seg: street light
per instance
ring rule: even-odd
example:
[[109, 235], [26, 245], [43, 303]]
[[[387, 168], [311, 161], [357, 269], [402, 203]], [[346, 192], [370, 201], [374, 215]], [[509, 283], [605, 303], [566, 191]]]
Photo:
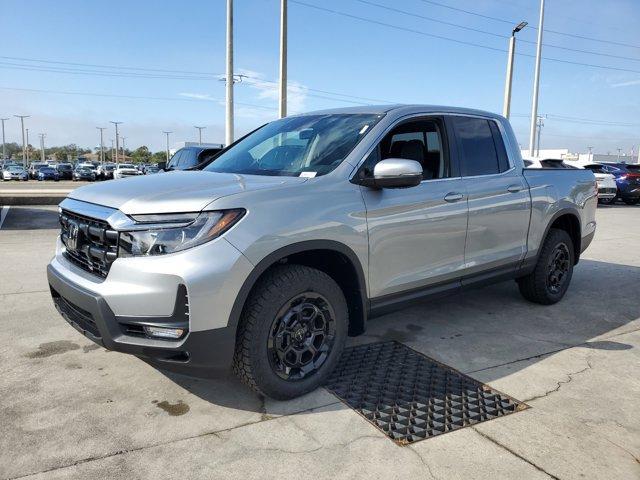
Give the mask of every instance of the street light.
[[46, 134], [42, 133], [39, 134], [40, 139], [41, 155], [41, 161], [44, 162], [45, 162], [45, 146], [44, 139], [46, 136]]
[[31, 161], [30, 160], [29, 143], [29, 130], [27, 127], [26, 132], [26, 145], [27, 151], [26, 149], [27, 162]]
[[199, 137], [199, 144], [202, 144], [202, 130], [207, 128], [205, 127], [207, 126], [194, 126], [194, 128], [198, 129]]
[[515, 26], [512, 32], [509, 42], [508, 59], [506, 78], [504, 95], [503, 116], [509, 119], [510, 109], [513, 71], [515, 48], [515, 34], [522, 30], [528, 23], [524, 21]]
[[5, 135], [5, 121], [10, 119], [8, 118], [0, 118], [0, 121], [2, 125], [2, 159], [6, 159], [6, 154]]
[[532, 104], [530, 123], [529, 154], [532, 158], [534, 155], [534, 151], [536, 132], [536, 125], [538, 114], [538, 108], [539, 86], [543, 37], [544, 25], [544, 12], [545, 0], [540, 0], [540, 12], [538, 28], [534, 77]]
[[168, 166], [169, 160], [169, 134], [174, 133], [170, 131], [163, 131], [163, 132], [166, 136], [166, 160]]
[[14, 117], [20, 118], [21, 122], [22, 135], [23, 151], [23, 165], [25, 169], [27, 167], [26, 152], [25, 136], [24, 119], [30, 117], [27, 115], [14, 115]]
[[100, 149], [101, 161], [101, 165], [104, 165], [104, 152], [103, 135], [103, 131], [107, 128], [105, 127], [96, 127], [100, 132]]
[[120, 121], [111, 121], [109, 122], [115, 125], [115, 157], [114, 162], [116, 163], [116, 167], [118, 164], [118, 156], [119, 144], [118, 129], [118, 125], [122, 123], [124, 123]]

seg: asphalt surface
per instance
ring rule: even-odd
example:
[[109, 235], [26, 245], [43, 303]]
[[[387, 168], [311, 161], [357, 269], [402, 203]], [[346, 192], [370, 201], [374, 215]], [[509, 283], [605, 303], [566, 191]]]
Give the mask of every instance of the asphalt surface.
[[323, 388], [288, 403], [259, 398], [232, 378], [199, 379], [165, 371], [136, 358], [98, 348], [70, 327], [56, 312], [49, 297], [44, 268], [53, 253], [57, 223], [54, 207], [10, 207], [0, 230], [0, 439], [0, 478], [120, 478], [229, 478], [262, 479], [266, 478], [575, 479], [640, 479], [640, 257], [640, 207], [599, 207], [597, 236], [575, 270], [571, 287], [562, 303], [544, 308], [522, 300], [513, 281], [404, 309], [371, 321], [366, 335], [350, 340], [356, 344], [395, 339], [530, 405], [527, 410], [402, 447], [397, 445]]

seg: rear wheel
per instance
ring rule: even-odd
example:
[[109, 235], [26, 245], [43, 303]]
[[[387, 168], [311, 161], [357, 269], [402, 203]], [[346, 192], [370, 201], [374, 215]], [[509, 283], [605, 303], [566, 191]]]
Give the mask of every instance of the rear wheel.
[[635, 197], [637, 198], [627, 198], [623, 199], [624, 203], [631, 206], [636, 205], [640, 202], [640, 197]]
[[543, 245], [534, 271], [528, 275], [517, 280], [521, 294], [529, 301], [546, 305], [553, 304], [562, 299], [569, 286], [572, 275], [575, 255], [571, 238], [565, 230], [551, 229]]
[[275, 268], [261, 279], [247, 301], [238, 329], [233, 366], [234, 371], [241, 380], [257, 392], [278, 399], [287, 399], [299, 396], [320, 386], [335, 366], [342, 351], [347, 334], [348, 318], [346, 301], [340, 288], [333, 279], [321, 271], [303, 265], [283, 265]]

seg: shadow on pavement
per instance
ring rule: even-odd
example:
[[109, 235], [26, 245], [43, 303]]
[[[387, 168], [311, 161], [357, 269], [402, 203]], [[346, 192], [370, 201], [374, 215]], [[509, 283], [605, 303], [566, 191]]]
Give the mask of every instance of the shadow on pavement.
[[10, 207], [4, 222], [2, 225], [2, 230], [31, 230], [58, 229], [60, 226], [58, 220], [57, 206], [52, 206], [48, 208], [38, 207], [15, 207]]
[[[627, 350], [632, 346], [610, 339], [590, 340], [611, 332], [640, 317], [640, 308], [635, 290], [640, 282], [640, 267], [582, 259], [575, 269], [571, 287], [563, 300], [556, 305], [544, 306], [529, 303], [520, 296], [516, 283], [511, 281], [437, 300], [427, 301], [369, 321], [366, 334], [347, 340], [350, 345], [391, 340], [402, 342], [428, 356], [472, 376], [474, 372], [482, 370], [486, 382], [500, 378], [500, 369], [492, 368], [510, 363], [510, 375], [561, 350], [577, 346], [585, 348], [616, 351]], [[240, 409], [265, 412], [265, 403], [250, 390], [239, 383], [231, 373], [221, 376], [201, 374], [198, 378], [181, 374], [180, 369], [166, 370], [157, 365], [152, 365], [170, 379], [197, 396], [214, 404]], [[289, 402], [269, 402], [269, 413], [285, 413]], [[306, 408], [313, 407], [310, 400], [319, 395], [331, 395], [323, 390], [297, 400]], [[343, 404], [336, 404], [334, 408], [344, 408]]]

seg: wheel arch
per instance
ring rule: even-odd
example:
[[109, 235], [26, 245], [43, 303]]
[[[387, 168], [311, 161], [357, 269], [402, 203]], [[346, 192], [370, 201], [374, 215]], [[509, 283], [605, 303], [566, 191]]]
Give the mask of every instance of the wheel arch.
[[557, 211], [552, 217], [548, 223], [542, 238], [541, 246], [543, 244], [547, 237], [551, 228], [555, 228], [563, 230], [567, 232], [571, 238], [573, 243], [575, 259], [574, 264], [578, 263], [580, 257], [581, 251], [582, 232], [580, 218], [578, 214], [573, 209], [568, 208]]
[[302, 264], [323, 271], [333, 278], [343, 291], [349, 310], [349, 335], [353, 336], [364, 332], [368, 310], [367, 305], [366, 281], [361, 263], [354, 251], [343, 243], [329, 240], [311, 240], [296, 243], [280, 248], [266, 256], [256, 265], [242, 285], [235, 300], [230, 314], [228, 326], [236, 332], [240, 321], [247, 299], [261, 277], [272, 268], [283, 263]]

